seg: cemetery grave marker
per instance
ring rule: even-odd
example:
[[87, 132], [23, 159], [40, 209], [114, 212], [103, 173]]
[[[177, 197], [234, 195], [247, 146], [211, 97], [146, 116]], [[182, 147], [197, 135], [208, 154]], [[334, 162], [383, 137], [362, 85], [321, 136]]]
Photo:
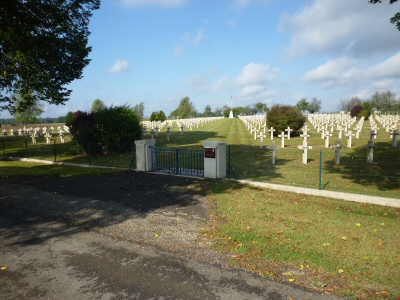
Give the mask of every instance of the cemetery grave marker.
[[332, 136], [328, 130], [326, 130], [325, 133], [324, 137], [325, 139], [325, 147], [328, 148], [329, 148], [329, 142], [330, 136]]
[[281, 132], [281, 133], [282, 134], [277, 136], [281, 138], [281, 148], [283, 149], [285, 147], [284, 142], [284, 138], [288, 136], [283, 133], [285, 132]]
[[276, 151], [280, 148], [276, 145], [275, 141], [273, 141], [271, 146], [267, 146], [266, 148], [270, 150], [272, 150], [272, 160], [271, 162], [274, 166], [276, 159]]
[[332, 149], [335, 149], [335, 164], [340, 164], [340, 150], [345, 148], [345, 146], [342, 146], [340, 145], [340, 141], [336, 141], [336, 145], [335, 146], [331, 146]]
[[348, 136], [347, 145], [348, 148], [351, 148], [352, 146], [352, 137], [355, 135], [351, 132], [353, 131], [348, 131], [348, 133], [344, 135], [347, 136]]
[[303, 150], [302, 161], [303, 164], [307, 164], [308, 158], [308, 150], [313, 148], [311, 147], [313, 146], [310, 146], [306, 144], [307, 145], [298, 145], [298, 149], [299, 149]]

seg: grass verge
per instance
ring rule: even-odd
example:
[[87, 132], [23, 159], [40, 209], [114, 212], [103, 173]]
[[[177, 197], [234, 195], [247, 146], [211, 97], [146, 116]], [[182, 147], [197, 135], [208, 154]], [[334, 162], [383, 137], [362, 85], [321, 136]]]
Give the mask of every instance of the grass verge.
[[231, 262], [234, 266], [248, 270], [260, 275], [337, 295], [358, 299], [399, 299], [400, 295], [400, 209], [383, 207], [372, 205], [347, 202], [318, 197], [255, 188], [225, 181], [210, 181], [208, 193], [213, 213], [209, 231], [205, 229], [202, 233], [213, 238], [218, 249], [231, 255]]

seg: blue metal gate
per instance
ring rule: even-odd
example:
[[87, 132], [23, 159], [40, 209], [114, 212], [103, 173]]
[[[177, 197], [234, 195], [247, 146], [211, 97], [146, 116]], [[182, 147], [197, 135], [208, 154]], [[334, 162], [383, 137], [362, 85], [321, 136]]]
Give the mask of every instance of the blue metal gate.
[[176, 175], [199, 176], [204, 176], [204, 150], [183, 149], [179, 148], [170, 148], [155, 147], [153, 150], [153, 171], [170, 173]]

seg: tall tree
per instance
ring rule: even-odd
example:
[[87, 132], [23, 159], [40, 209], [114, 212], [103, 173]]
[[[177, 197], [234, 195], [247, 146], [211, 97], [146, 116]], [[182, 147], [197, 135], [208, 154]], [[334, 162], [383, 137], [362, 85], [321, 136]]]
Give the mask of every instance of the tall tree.
[[384, 92], [375, 92], [375, 93], [372, 97], [370, 102], [372, 107], [377, 110], [389, 111], [398, 109], [400, 105], [400, 101], [396, 99], [396, 94], [392, 92], [388, 90]]
[[340, 100], [339, 107], [340, 110], [343, 111], [350, 112], [353, 107], [361, 105], [362, 107], [362, 100], [356, 96], [354, 97], [353, 97], [349, 100]]
[[83, 69], [91, 61], [87, 57], [91, 50], [87, 45], [89, 33], [88, 26], [93, 10], [100, 8], [100, 0], [60, 0], [56, 1], [38, 0], [1, 0], [0, 9], [0, 108], [13, 112], [16, 108], [16, 97], [18, 93], [28, 95], [18, 104], [19, 110], [24, 110], [33, 105], [38, 100], [47, 102], [51, 104], [62, 104], [68, 100], [72, 91], [65, 87], [74, 80], [81, 78]]
[[253, 110], [254, 114], [263, 114], [268, 113], [269, 109], [267, 105], [266, 104], [261, 102], [256, 102], [258, 103], [253, 104]]
[[309, 103], [308, 107], [308, 111], [311, 113], [315, 113], [320, 111], [321, 107], [321, 100], [318, 100], [318, 99], [314, 97], [310, 103]]
[[24, 106], [24, 109], [19, 109], [19, 105], [23, 103], [26, 96], [22, 94], [18, 94], [17, 96], [16, 94], [16, 99], [15, 104], [17, 109], [15, 110], [14, 115], [15, 119], [19, 122], [24, 125], [24, 130], [26, 130], [27, 125], [30, 124], [36, 124], [38, 120], [38, 116], [40, 116], [44, 111], [44, 104], [39, 101], [41, 100], [36, 100], [36, 101], [32, 103], [27, 107]]
[[212, 109], [210, 105], [207, 105], [204, 110], [203, 116], [206, 117], [211, 117], [215, 115], [212, 111]]
[[97, 112], [102, 110], [106, 107], [103, 101], [99, 99], [96, 99], [92, 104], [91, 111], [93, 112]]
[[140, 102], [140, 103], [134, 106], [133, 109], [133, 110], [139, 118], [141, 120], [143, 118], [144, 112], [144, 102]]
[[297, 102], [296, 107], [300, 112], [303, 112], [308, 110], [308, 108], [309, 104], [305, 98], [301, 99], [301, 100]]
[[192, 101], [191, 102], [189, 97], [184, 97], [186, 98], [181, 99], [178, 107], [175, 111], [171, 112], [171, 116], [174, 112], [174, 117], [178, 117], [182, 119], [188, 118], [192, 118], [197, 116], [197, 111]]
[[[390, 22], [396, 26], [399, 31], [400, 31], [400, 12], [397, 12], [390, 20]], [[374, 4], [378, 3], [382, 3], [382, 1], [380, 0], [369, 0], [369, 2]], [[392, 4], [398, 1], [399, 0], [389, 0], [389, 4]]]

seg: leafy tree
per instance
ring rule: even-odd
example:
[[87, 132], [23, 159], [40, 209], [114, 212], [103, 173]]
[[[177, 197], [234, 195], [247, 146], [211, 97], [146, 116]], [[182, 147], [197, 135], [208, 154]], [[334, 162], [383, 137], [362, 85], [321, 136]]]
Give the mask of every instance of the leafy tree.
[[[400, 12], [399, 12], [395, 14], [390, 20], [391, 23], [396, 25], [397, 28], [400, 32]], [[369, 2], [374, 4], [383, 2], [380, 0], [369, 0]], [[390, 0], [389, 3], [392, 4], [398, 1], [399, 0]]]
[[256, 102], [258, 103], [253, 104], [253, 108], [254, 114], [265, 114], [269, 112], [269, 108], [268, 107], [265, 103], [260, 102]]
[[94, 113], [89, 113], [78, 110], [73, 115], [72, 122], [69, 127], [72, 139], [75, 146], [83, 153], [100, 153], [102, 149], [97, 138], [97, 132], [96, 123], [94, 117]]
[[303, 126], [306, 121], [306, 118], [299, 111], [295, 106], [288, 106], [274, 105], [271, 109], [267, 116], [267, 126], [276, 129], [275, 135], [279, 134], [283, 131], [288, 127], [292, 128], [294, 133], [297, 131]]
[[362, 105], [362, 100], [355, 96], [356, 97], [353, 97], [349, 100], [348, 101], [344, 100], [340, 100], [339, 108], [341, 111], [345, 111], [347, 112], [351, 111], [352, 108], [358, 105]]
[[140, 102], [140, 103], [134, 106], [133, 109], [133, 110], [139, 118], [141, 120], [143, 118], [144, 112], [144, 102]]
[[[28, 124], [36, 124], [38, 120], [38, 116], [40, 116], [44, 111], [44, 105], [42, 102], [41, 104], [39, 100], [36, 100], [28, 106], [25, 107], [24, 103], [26, 95], [22, 94], [17, 94], [15, 103], [16, 109], [14, 112], [14, 116], [17, 121], [24, 125], [24, 129], [26, 130], [27, 123]], [[20, 107], [21, 104], [24, 108], [22, 110]]]
[[221, 108], [217, 107], [216, 107], [214, 111], [214, 115], [218, 117], [223, 116], [223, 110]]
[[377, 92], [373, 95], [370, 102], [372, 107], [373, 108], [377, 110], [387, 111], [391, 111], [396, 110], [400, 108], [400, 101], [396, 99], [396, 94], [392, 92], [389, 90], [386, 91], [381, 93]]
[[204, 110], [203, 116], [206, 117], [211, 117], [215, 115], [212, 111], [212, 109], [210, 105], [207, 105]]
[[304, 99], [301, 99], [301, 100], [297, 102], [296, 107], [300, 112], [303, 112], [308, 110], [309, 103], [308, 103], [306, 99], [302, 98]]
[[310, 102], [308, 106], [308, 110], [311, 114], [314, 113], [319, 112], [321, 108], [321, 100], [318, 100], [318, 99], [314, 97], [311, 102]]
[[368, 119], [370, 116], [372, 112], [372, 107], [370, 103], [368, 102], [364, 102], [363, 104], [363, 108], [361, 112], [358, 115], [358, 117], [365, 117], [363, 118]]
[[65, 87], [74, 80], [82, 78], [82, 69], [91, 62], [87, 57], [91, 50], [87, 45], [89, 35], [88, 26], [92, 11], [100, 8], [100, 0], [65, 0], [55, 1], [33, 0], [3, 0], [0, 6], [0, 66], [1, 70], [0, 79], [0, 99], [1, 109], [6, 109], [12, 112], [16, 109], [16, 94], [21, 93], [27, 95], [18, 105], [20, 110], [24, 110], [38, 101], [45, 101], [51, 104], [62, 104], [68, 100], [72, 91]]
[[178, 108], [172, 112], [171, 111], [171, 116], [178, 117], [182, 119], [188, 118], [192, 118], [197, 116], [197, 111], [192, 101], [191, 102], [189, 97], [184, 97], [186, 98], [181, 99]]
[[161, 110], [158, 112], [152, 112], [152, 113], [150, 117], [150, 121], [160, 121], [162, 122], [166, 120], [166, 116], [164, 112]]
[[73, 119], [73, 113], [71, 110], [66, 116], [65, 121], [65, 125], [69, 127], [71, 126]]
[[103, 101], [99, 99], [96, 99], [92, 104], [91, 111], [93, 112], [97, 112], [104, 109], [106, 107]]

